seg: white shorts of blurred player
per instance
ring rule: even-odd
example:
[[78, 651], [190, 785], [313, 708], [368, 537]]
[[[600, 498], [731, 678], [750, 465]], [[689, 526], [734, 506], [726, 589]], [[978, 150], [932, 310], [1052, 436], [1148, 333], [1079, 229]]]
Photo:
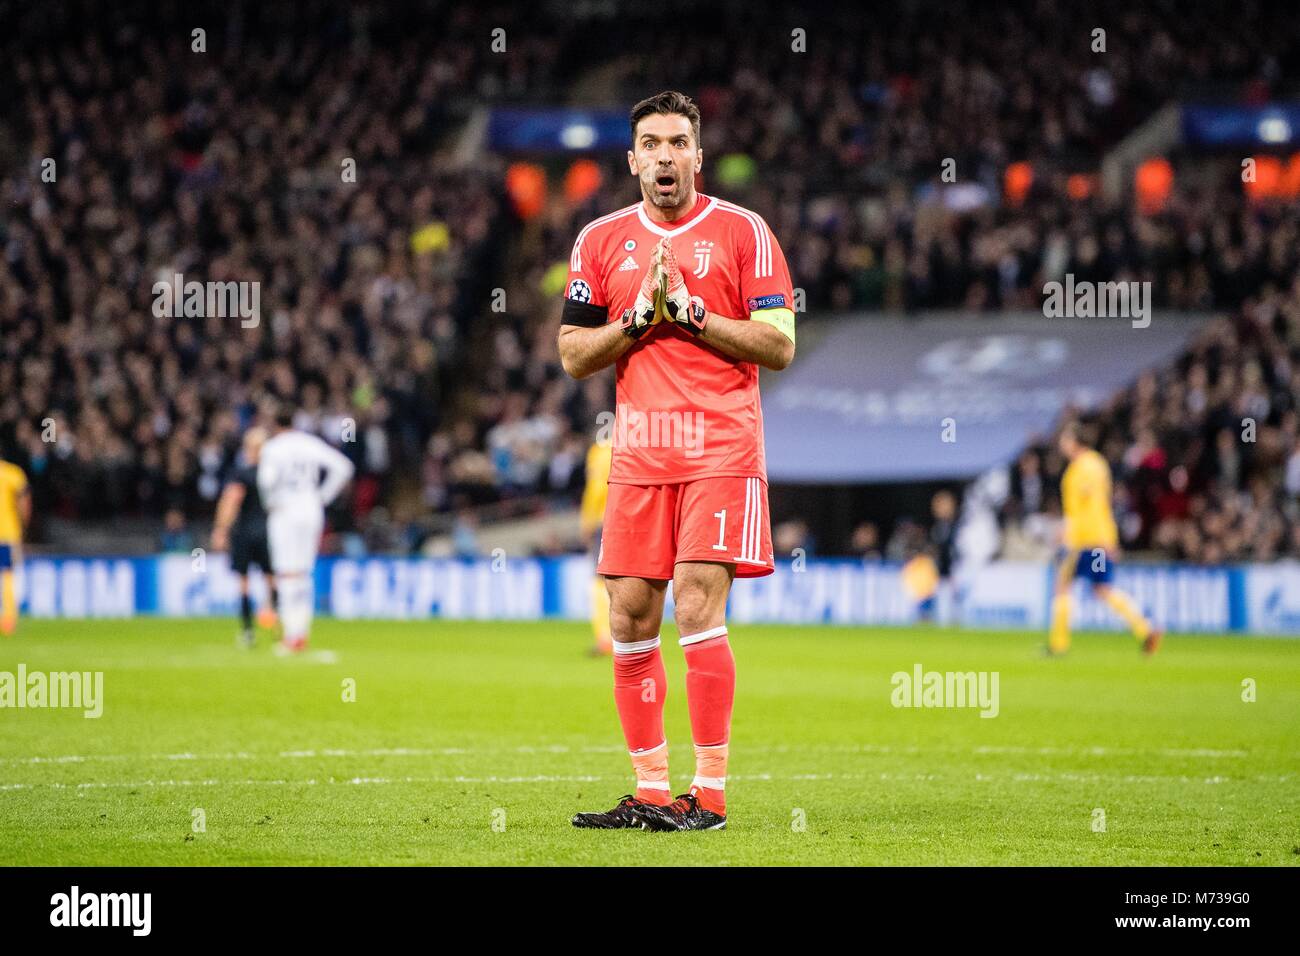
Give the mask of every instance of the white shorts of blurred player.
[[317, 556], [323, 525], [323, 516], [318, 512], [285, 510], [269, 513], [267, 519], [268, 546], [273, 570], [277, 576], [285, 574], [310, 574]]
[[314, 608], [314, 599], [312, 575], [323, 527], [323, 515], [317, 510], [289, 510], [273, 510], [267, 517], [267, 535], [271, 562], [276, 576], [280, 607], [279, 611], [286, 644], [298, 649], [305, 644], [310, 632]]

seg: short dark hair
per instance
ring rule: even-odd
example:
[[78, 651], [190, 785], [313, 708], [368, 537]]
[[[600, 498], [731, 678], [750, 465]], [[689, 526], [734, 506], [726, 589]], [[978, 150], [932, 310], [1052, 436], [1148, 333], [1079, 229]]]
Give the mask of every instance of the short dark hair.
[[1097, 433], [1098, 429], [1090, 423], [1077, 419], [1072, 419], [1062, 424], [1061, 433], [1070, 437], [1079, 444], [1088, 448], [1096, 448], [1098, 438]]
[[675, 91], [666, 91], [644, 99], [633, 106], [629, 115], [631, 136], [635, 144], [638, 122], [646, 116], [659, 114], [670, 115], [680, 115], [686, 117], [690, 122], [696, 146], [700, 147], [700, 111], [695, 102], [688, 95]]

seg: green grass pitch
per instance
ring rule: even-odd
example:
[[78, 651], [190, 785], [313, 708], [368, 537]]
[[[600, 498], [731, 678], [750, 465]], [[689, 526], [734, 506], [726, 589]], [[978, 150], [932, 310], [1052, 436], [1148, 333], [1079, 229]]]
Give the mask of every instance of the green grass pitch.
[[[1082, 634], [1065, 660], [1040, 659], [1041, 635], [910, 629], [735, 626], [732, 637], [738, 668], [726, 832], [676, 834], [574, 831], [568, 820], [576, 810], [607, 809], [631, 784], [612, 700], [610, 662], [583, 656], [589, 632], [581, 623], [318, 622], [309, 656], [286, 660], [272, 656], [265, 635], [251, 653], [234, 647], [232, 620], [62, 622], [25, 620], [16, 637], [0, 640], [0, 671], [101, 670], [104, 674], [104, 715], [95, 721], [71, 710], [0, 709], [0, 865], [497, 864], [1294, 865], [1300, 862], [1300, 640], [1170, 636], [1158, 656], [1144, 660], [1128, 636]], [[891, 706], [891, 675], [920, 664], [927, 670], [997, 671], [1001, 712], [991, 720], [970, 709], [910, 709]], [[667, 720], [674, 790], [685, 790], [693, 770], [681, 655], [666, 626]], [[1243, 680], [1254, 680], [1256, 701], [1243, 701]], [[347, 680], [355, 681], [355, 701], [344, 701]]]

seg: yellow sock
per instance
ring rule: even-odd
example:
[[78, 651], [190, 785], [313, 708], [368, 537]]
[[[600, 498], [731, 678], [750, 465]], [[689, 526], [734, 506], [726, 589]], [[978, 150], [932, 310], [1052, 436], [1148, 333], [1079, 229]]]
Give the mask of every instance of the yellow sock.
[[1104, 599], [1108, 606], [1123, 618], [1130, 628], [1138, 641], [1144, 641], [1151, 631], [1151, 625], [1132, 600], [1124, 593], [1111, 587], [1107, 592]]
[[592, 628], [597, 647], [603, 651], [611, 651], [612, 647], [610, 631], [610, 604], [608, 592], [603, 578], [598, 576], [593, 580], [591, 596], [591, 618]]
[[7, 617], [16, 617], [18, 612], [15, 578], [15, 572], [11, 570], [6, 570], [0, 574], [0, 615]]
[[13, 570], [8, 571], [0, 571], [0, 631], [6, 636], [11, 635], [18, 624], [18, 590], [14, 585]]
[[1070, 612], [1070, 594], [1066, 593], [1055, 595], [1052, 602], [1051, 617], [1051, 627], [1049, 635], [1049, 649], [1054, 653], [1062, 653], [1068, 650], [1070, 646], [1070, 632], [1069, 628]]

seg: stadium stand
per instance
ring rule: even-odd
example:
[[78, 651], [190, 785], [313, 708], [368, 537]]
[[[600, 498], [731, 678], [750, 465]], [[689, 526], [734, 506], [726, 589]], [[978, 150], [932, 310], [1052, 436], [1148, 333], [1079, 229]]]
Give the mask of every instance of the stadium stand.
[[[403, 8], [263, 3], [208, 20], [207, 48], [183, 75], [174, 71], [194, 14], [128, 2], [77, 32], [77, 5], [23, 10], [0, 51], [17, 79], [9, 98], [31, 123], [6, 115], [0, 299], [0, 443], [31, 476], [46, 539], [64, 522], [158, 516], [162, 544], [178, 550], [202, 538], [239, 437], [265, 395], [299, 400], [301, 425], [344, 447], [361, 476], [335, 520], [338, 548], [405, 553], [440, 528], [472, 550], [476, 526], [574, 500], [595, 415], [611, 403], [608, 377], [575, 384], [561, 376], [552, 336], [559, 305], [553, 276], [582, 222], [631, 200], [619, 156], [598, 161], [599, 185], [576, 202], [553, 194], [537, 216], [523, 216], [504, 186], [509, 157], [481, 153], [471, 163], [453, 162], [457, 138], [486, 104], [574, 102], [596, 86], [607, 100], [626, 105], [646, 94], [647, 61], [626, 56], [592, 83], [575, 52], [645, 29], [644, 15], [625, 4], [553, 27], [540, 7], [525, 20], [500, 5], [478, 5], [431, 32], [439, 3]], [[696, 93], [704, 113], [705, 187], [761, 212], [781, 239], [809, 312], [1039, 309], [1045, 280], [1067, 273], [1096, 281], [1151, 280], [1157, 306], [1226, 314], [1171, 366], [1155, 370], [1105, 405], [1100, 445], [1118, 476], [1125, 546], [1201, 563], [1267, 558], [1300, 550], [1300, 446], [1296, 407], [1300, 386], [1300, 214], [1295, 203], [1246, 194], [1235, 162], [1174, 162], [1176, 187], [1152, 205], [1104, 196], [1095, 175], [1103, 156], [1163, 103], [1191, 91], [1170, 77], [1215, 77], [1214, 95], [1254, 103], [1282, 94], [1296, 64], [1300, 23], [1284, 10], [1249, 3], [1224, 9], [1106, 3], [1078, 12], [1024, 2], [992, 13], [975, 3], [891, 7], [814, 45], [796, 80], [789, 59], [723, 40], [743, 10], [733, 3], [701, 16], [699, 37], [671, 67], [672, 84]], [[153, 283], [178, 273], [206, 280], [260, 282], [262, 322], [246, 330], [227, 317], [161, 321], [151, 312]], [[1011, 492], [1000, 510], [1008, 548], [1033, 548], [1050, 527], [1061, 464], [1046, 437], [1009, 468]], [[907, 554], [926, 534], [901, 520], [896, 528], [859, 527], [851, 550]], [[1088, 42], [1094, 22], [1113, 23], [1103, 57], [1063, 56]], [[505, 23], [514, 55], [494, 66], [488, 36]], [[1247, 417], [1259, 427], [1253, 445], [1231, 440]], [[956, 184], [939, 176], [944, 159], [955, 161]], [[504, 292], [505, 312], [491, 309], [494, 290]]]

